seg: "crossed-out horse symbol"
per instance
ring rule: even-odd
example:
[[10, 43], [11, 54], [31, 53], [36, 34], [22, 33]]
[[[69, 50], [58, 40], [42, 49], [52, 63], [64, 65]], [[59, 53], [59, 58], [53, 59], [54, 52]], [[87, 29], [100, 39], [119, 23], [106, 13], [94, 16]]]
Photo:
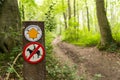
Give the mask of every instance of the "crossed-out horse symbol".
[[[30, 56], [32, 52], [36, 49], [35, 45], [32, 45], [35, 47], [32, 49], [28, 48], [27, 50], [30, 54]], [[38, 49], [36, 53], [37, 54], [37, 58], [39, 58], [40, 55], [41, 57], [41, 53]], [[33, 57], [34, 59], [34, 56]]]

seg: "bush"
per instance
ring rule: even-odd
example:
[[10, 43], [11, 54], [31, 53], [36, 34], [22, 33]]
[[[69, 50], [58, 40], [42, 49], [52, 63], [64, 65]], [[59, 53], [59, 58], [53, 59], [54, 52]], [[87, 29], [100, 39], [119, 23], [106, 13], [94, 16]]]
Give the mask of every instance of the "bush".
[[118, 42], [120, 42], [120, 28], [119, 30], [120, 26], [120, 23], [117, 23], [112, 29], [112, 34], [114, 39]]
[[83, 30], [73, 28], [69, 28], [66, 30], [65, 31], [62, 36], [62, 40], [76, 45], [83, 46], [93, 46], [98, 45], [96, 44], [100, 41], [100, 37], [99, 33], [95, 32], [92, 31], [94, 30], [88, 31], [87, 29]]

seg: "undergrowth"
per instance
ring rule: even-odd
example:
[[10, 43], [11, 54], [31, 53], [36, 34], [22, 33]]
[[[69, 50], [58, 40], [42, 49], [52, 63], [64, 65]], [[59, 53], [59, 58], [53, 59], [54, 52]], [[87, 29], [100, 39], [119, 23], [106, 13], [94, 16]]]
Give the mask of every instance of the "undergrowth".
[[[80, 78], [76, 76], [76, 68], [74, 67], [70, 67], [66, 65], [61, 65], [61, 63], [55, 58], [53, 53], [52, 51], [52, 47], [51, 43], [54, 37], [53, 38], [52, 33], [48, 32], [46, 34], [46, 62], [47, 76], [46, 74], [47, 80], [83, 80], [81, 79]], [[17, 46], [14, 48], [13, 49], [11, 53], [10, 54], [6, 54], [2, 53], [0, 55], [0, 77], [4, 78], [4, 79], [6, 78], [8, 73], [10, 73], [9, 79], [12, 80], [10, 79], [17, 80], [23, 80], [22, 67], [23, 69], [23, 59], [21, 55], [14, 65], [13, 67], [12, 65], [17, 55], [21, 52], [22, 48], [20, 44], [19, 46]]]
[[93, 46], [97, 45], [100, 40], [100, 36], [99, 33], [98, 33], [94, 31], [93, 30], [89, 31], [86, 29], [82, 30], [73, 28], [69, 28], [63, 32], [62, 36], [62, 40], [76, 45], [81, 46]]
[[12, 53], [7, 54], [3, 53], [0, 54], [0, 76], [5, 79], [6, 78], [8, 73], [10, 73], [9, 79], [21, 79], [22, 77], [22, 68], [23, 66], [22, 64], [23, 60], [21, 55], [19, 58], [14, 65], [14, 68], [12, 65], [14, 61], [14, 60], [19, 53], [21, 53], [21, 49], [22, 51], [21, 46], [17, 46], [13, 48], [11, 52]]
[[116, 42], [120, 42], [120, 23], [118, 23], [113, 27], [111, 28], [113, 37], [116, 41]]
[[[89, 30], [85, 28], [84, 29], [80, 29], [72, 27], [70, 27], [64, 31], [62, 35], [62, 40], [76, 45], [81, 46], [89, 47], [92, 46], [96, 46], [100, 41], [100, 35], [99, 31], [95, 31], [95, 30], [91, 28], [91, 31], [87, 31]], [[119, 30], [120, 23], [118, 23], [110, 29], [112, 30], [112, 35], [114, 39], [117, 43], [120, 43], [120, 28]]]
[[[21, 48], [22, 44], [21, 39], [20, 40], [21, 34], [21, 33], [19, 30], [18, 32], [14, 31], [11, 27], [10, 30], [10, 31], [9, 35], [10, 33], [12, 37], [14, 37], [15, 42], [16, 40], [16, 46], [14, 46], [14, 47], [11, 51], [10, 53], [0, 53], [0, 80], [2, 78], [4, 80], [8, 80], [6, 79], [13, 80], [19, 80], [17, 79], [21, 80], [22, 78], [22, 72], [23, 64], [22, 66], [23, 60], [23, 59], [21, 55], [22, 47]], [[16, 57], [19, 55], [19, 56], [17, 59]]]

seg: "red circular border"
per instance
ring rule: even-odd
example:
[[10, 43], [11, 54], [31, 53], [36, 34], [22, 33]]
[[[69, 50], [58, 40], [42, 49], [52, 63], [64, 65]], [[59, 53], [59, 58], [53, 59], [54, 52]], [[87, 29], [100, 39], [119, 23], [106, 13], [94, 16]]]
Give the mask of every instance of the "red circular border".
[[[23, 55], [24, 60], [32, 64], [36, 64], [40, 62], [44, 59], [45, 55], [45, 49], [44, 48], [40, 43], [36, 42], [32, 42], [28, 43], [28, 44], [24, 46], [22, 55]], [[37, 61], [34, 61], [34, 62], [27, 59], [27, 57], [25, 55], [25, 51], [27, 47], [31, 45], [31, 44], [35, 44], [39, 45], [42, 49], [43, 50], [43, 54], [41, 58]]]

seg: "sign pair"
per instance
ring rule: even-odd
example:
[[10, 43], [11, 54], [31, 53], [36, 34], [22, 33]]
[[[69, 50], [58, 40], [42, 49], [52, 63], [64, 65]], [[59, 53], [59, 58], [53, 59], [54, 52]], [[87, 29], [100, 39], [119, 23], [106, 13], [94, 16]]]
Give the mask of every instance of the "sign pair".
[[24, 60], [32, 64], [35, 64], [40, 62], [44, 59], [45, 53], [44, 46], [43, 48], [42, 44], [39, 43], [39, 41], [42, 37], [42, 32], [41, 28], [37, 25], [30, 25], [26, 27], [25, 26], [24, 33], [24, 38], [28, 41], [30, 42], [24, 46], [22, 55], [23, 55]]

